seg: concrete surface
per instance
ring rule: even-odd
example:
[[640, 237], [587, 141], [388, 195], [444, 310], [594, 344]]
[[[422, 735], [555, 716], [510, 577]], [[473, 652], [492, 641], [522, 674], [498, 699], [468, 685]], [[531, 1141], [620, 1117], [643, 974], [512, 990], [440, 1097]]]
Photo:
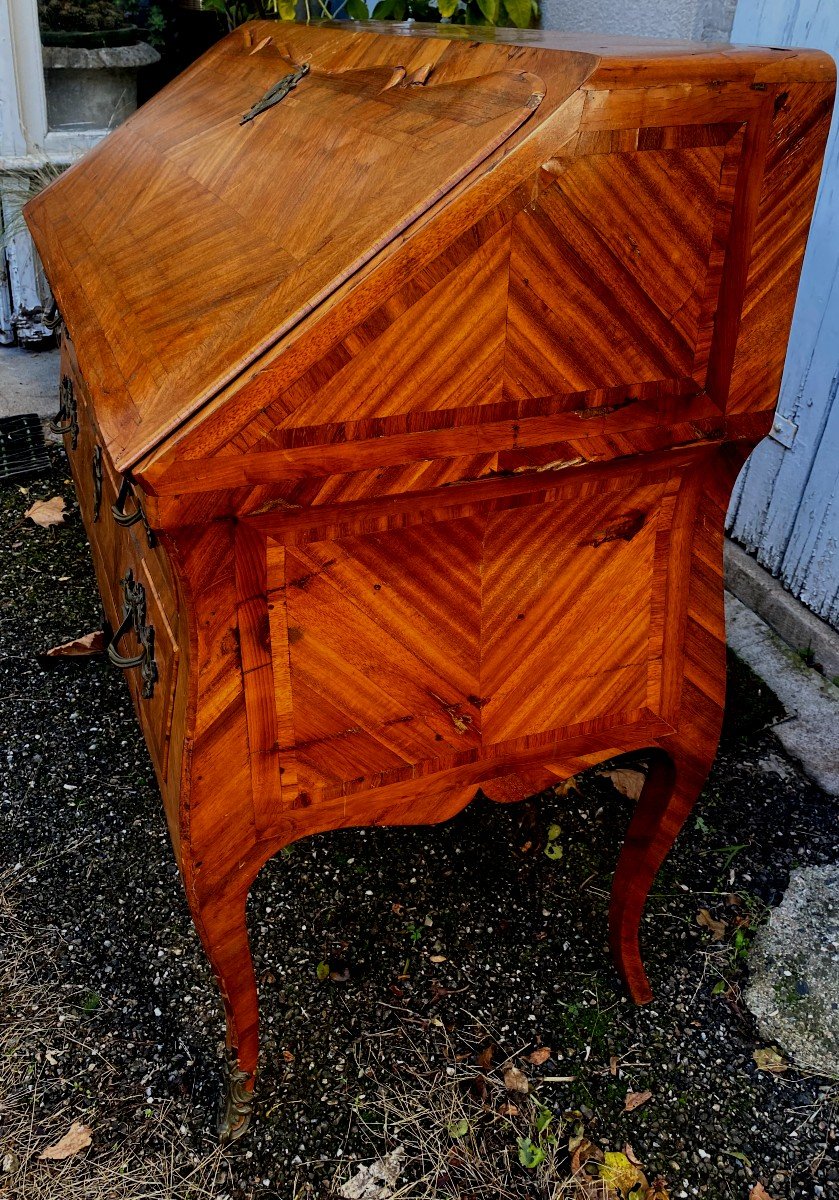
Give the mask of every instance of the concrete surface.
[[839, 796], [839, 688], [818, 672], [806, 666], [801, 657], [793, 650], [754, 613], [733, 596], [726, 594], [727, 640], [732, 649], [766, 682], [791, 716], [775, 726], [775, 733], [788, 753], [799, 761], [805, 773], [830, 795]]
[[755, 1015], [762, 1036], [784, 1049], [797, 1066], [839, 1078], [839, 863], [822, 866], [793, 869], [783, 900], [756, 936], [750, 962], [751, 980], [746, 992], [746, 1002]]
[[650, 37], [728, 41], [737, 0], [625, 0], [617, 5], [614, 0], [541, 0], [542, 26], [572, 32], [587, 32]]
[[0, 417], [30, 413], [35, 413], [43, 417], [54, 415], [58, 408], [59, 356], [58, 350], [32, 352], [16, 347], [1, 346], [0, 351]]
[[811, 611], [739, 545], [726, 540], [725, 551], [725, 579], [727, 588], [744, 604], [764, 620], [793, 650], [811, 650], [813, 662], [828, 679], [839, 680], [839, 634]]
[[133, 45], [100, 49], [60, 46], [43, 48], [42, 52], [46, 89], [48, 124], [51, 131], [70, 132], [108, 130], [123, 122], [137, 108], [137, 71], [160, 60], [160, 54], [146, 43]]

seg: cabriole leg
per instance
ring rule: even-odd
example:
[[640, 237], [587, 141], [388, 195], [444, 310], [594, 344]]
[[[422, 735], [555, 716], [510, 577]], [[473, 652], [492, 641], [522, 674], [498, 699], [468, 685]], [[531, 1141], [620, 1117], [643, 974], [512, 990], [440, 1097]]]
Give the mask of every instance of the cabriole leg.
[[716, 742], [709, 753], [700, 758], [676, 752], [655, 751], [647, 778], [629, 826], [613, 880], [609, 919], [610, 943], [615, 964], [636, 1004], [646, 1004], [652, 1000], [652, 991], [642, 962], [639, 938], [639, 927], [648, 894], [655, 878], [698, 797], [712, 764], [716, 747]]
[[206, 952], [218, 981], [226, 1017], [227, 1058], [224, 1089], [218, 1117], [218, 1132], [223, 1141], [235, 1140], [245, 1133], [251, 1118], [259, 1046], [257, 989], [246, 921], [247, 896], [252, 880], [250, 876], [213, 892], [210, 898], [193, 906], [193, 913]]

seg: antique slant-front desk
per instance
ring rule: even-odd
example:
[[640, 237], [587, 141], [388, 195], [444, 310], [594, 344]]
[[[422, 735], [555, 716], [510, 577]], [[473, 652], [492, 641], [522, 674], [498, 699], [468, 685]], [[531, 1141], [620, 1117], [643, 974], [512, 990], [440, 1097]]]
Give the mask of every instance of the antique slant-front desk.
[[724, 512], [736, 473], [753, 444], [769, 432], [833, 97], [833, 62], [819, 53], [439, 27], [258, 22], [234, 31], [36, 199], [25, 211], [64, 319], [59, 416], [119, 666], [124, 667], [159, 782], [191, 910], [224, 995], [231, 1066], [223, 1128], [233, 1137], [247, 1125], [258, 1053], [257, 997], [245, 922], [246, 893], [262, 863], [301, 835], [356, 824], [441, 822], [481, 791], [497, 801], [516, 800], [620, 752], [648, 748], [653, 763], [614, 876], [610, 934], [616, 962], [636, 1002], [650, 999], [637, 933], [646, 895], [704, 780], [717, 748], [725, 679], [721, 563]]

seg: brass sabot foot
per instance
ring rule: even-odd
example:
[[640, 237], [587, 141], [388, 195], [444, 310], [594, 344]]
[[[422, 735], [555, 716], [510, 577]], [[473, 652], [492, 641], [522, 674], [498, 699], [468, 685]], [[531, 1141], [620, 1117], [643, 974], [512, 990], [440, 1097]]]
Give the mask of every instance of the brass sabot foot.
[[248, 1129], [253, 1111], [253, 1075], [247, 1072], [241, 1071], [235, 1058], [228, 1058], [225, 1069], [225, 1086], [219, 1109], [217, 1129], [222, 1143], [229, 1143], [242, 1137]]

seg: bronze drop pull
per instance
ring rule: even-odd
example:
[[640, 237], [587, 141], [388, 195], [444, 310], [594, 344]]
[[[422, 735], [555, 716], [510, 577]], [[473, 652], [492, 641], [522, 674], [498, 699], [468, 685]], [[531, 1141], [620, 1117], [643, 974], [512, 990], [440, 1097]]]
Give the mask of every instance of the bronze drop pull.
[[[154, 628], [146, 623], [146, 598], [144, 586], [133, 579], [133, 571], [129, 568], [121, 582], [123, 589], [123, 620], [107, 647], [108, 660], [115, 666], [125, 670], [140, 667], [143, 681], [142, 698], [151, 699], [158, 676], [158, 671], [154, 656]], [[128, 656], [121, 654], [117, 648], [119, 641], [133, 629], [141, 648], [137, 654]]]
[[59, 410], [55, 417], [49, 420], [48, 424], [51, 431], [62, 436], [70, 434], [71, 438], [71, 449], [76, 450], [79, 430], [76, 401], [73, 380], [65, 374], [61, 379], [60, 390], [60, 403]]
[[93, 480], [93, 523], [99, 522], [102, 496], [103, 481], [102, 458], [102, 450], [101, 446], [97, 444], [93, 450], [91, 464], [91, 469]]
[[[112, 516], [115, 522], [122, 527], [130, 527], [141, 521], [144, 526], [148, 544], [151, 549], [155, 544], [154, 535], [146, 519], [141, 505], [134, 496], [132, 483], [127, 477], [123, 478], [116, 501], [111, 507]], [[129, 497], [133, 497], [136, 505], [133, 511], [126, 513], [124, 509]]]

